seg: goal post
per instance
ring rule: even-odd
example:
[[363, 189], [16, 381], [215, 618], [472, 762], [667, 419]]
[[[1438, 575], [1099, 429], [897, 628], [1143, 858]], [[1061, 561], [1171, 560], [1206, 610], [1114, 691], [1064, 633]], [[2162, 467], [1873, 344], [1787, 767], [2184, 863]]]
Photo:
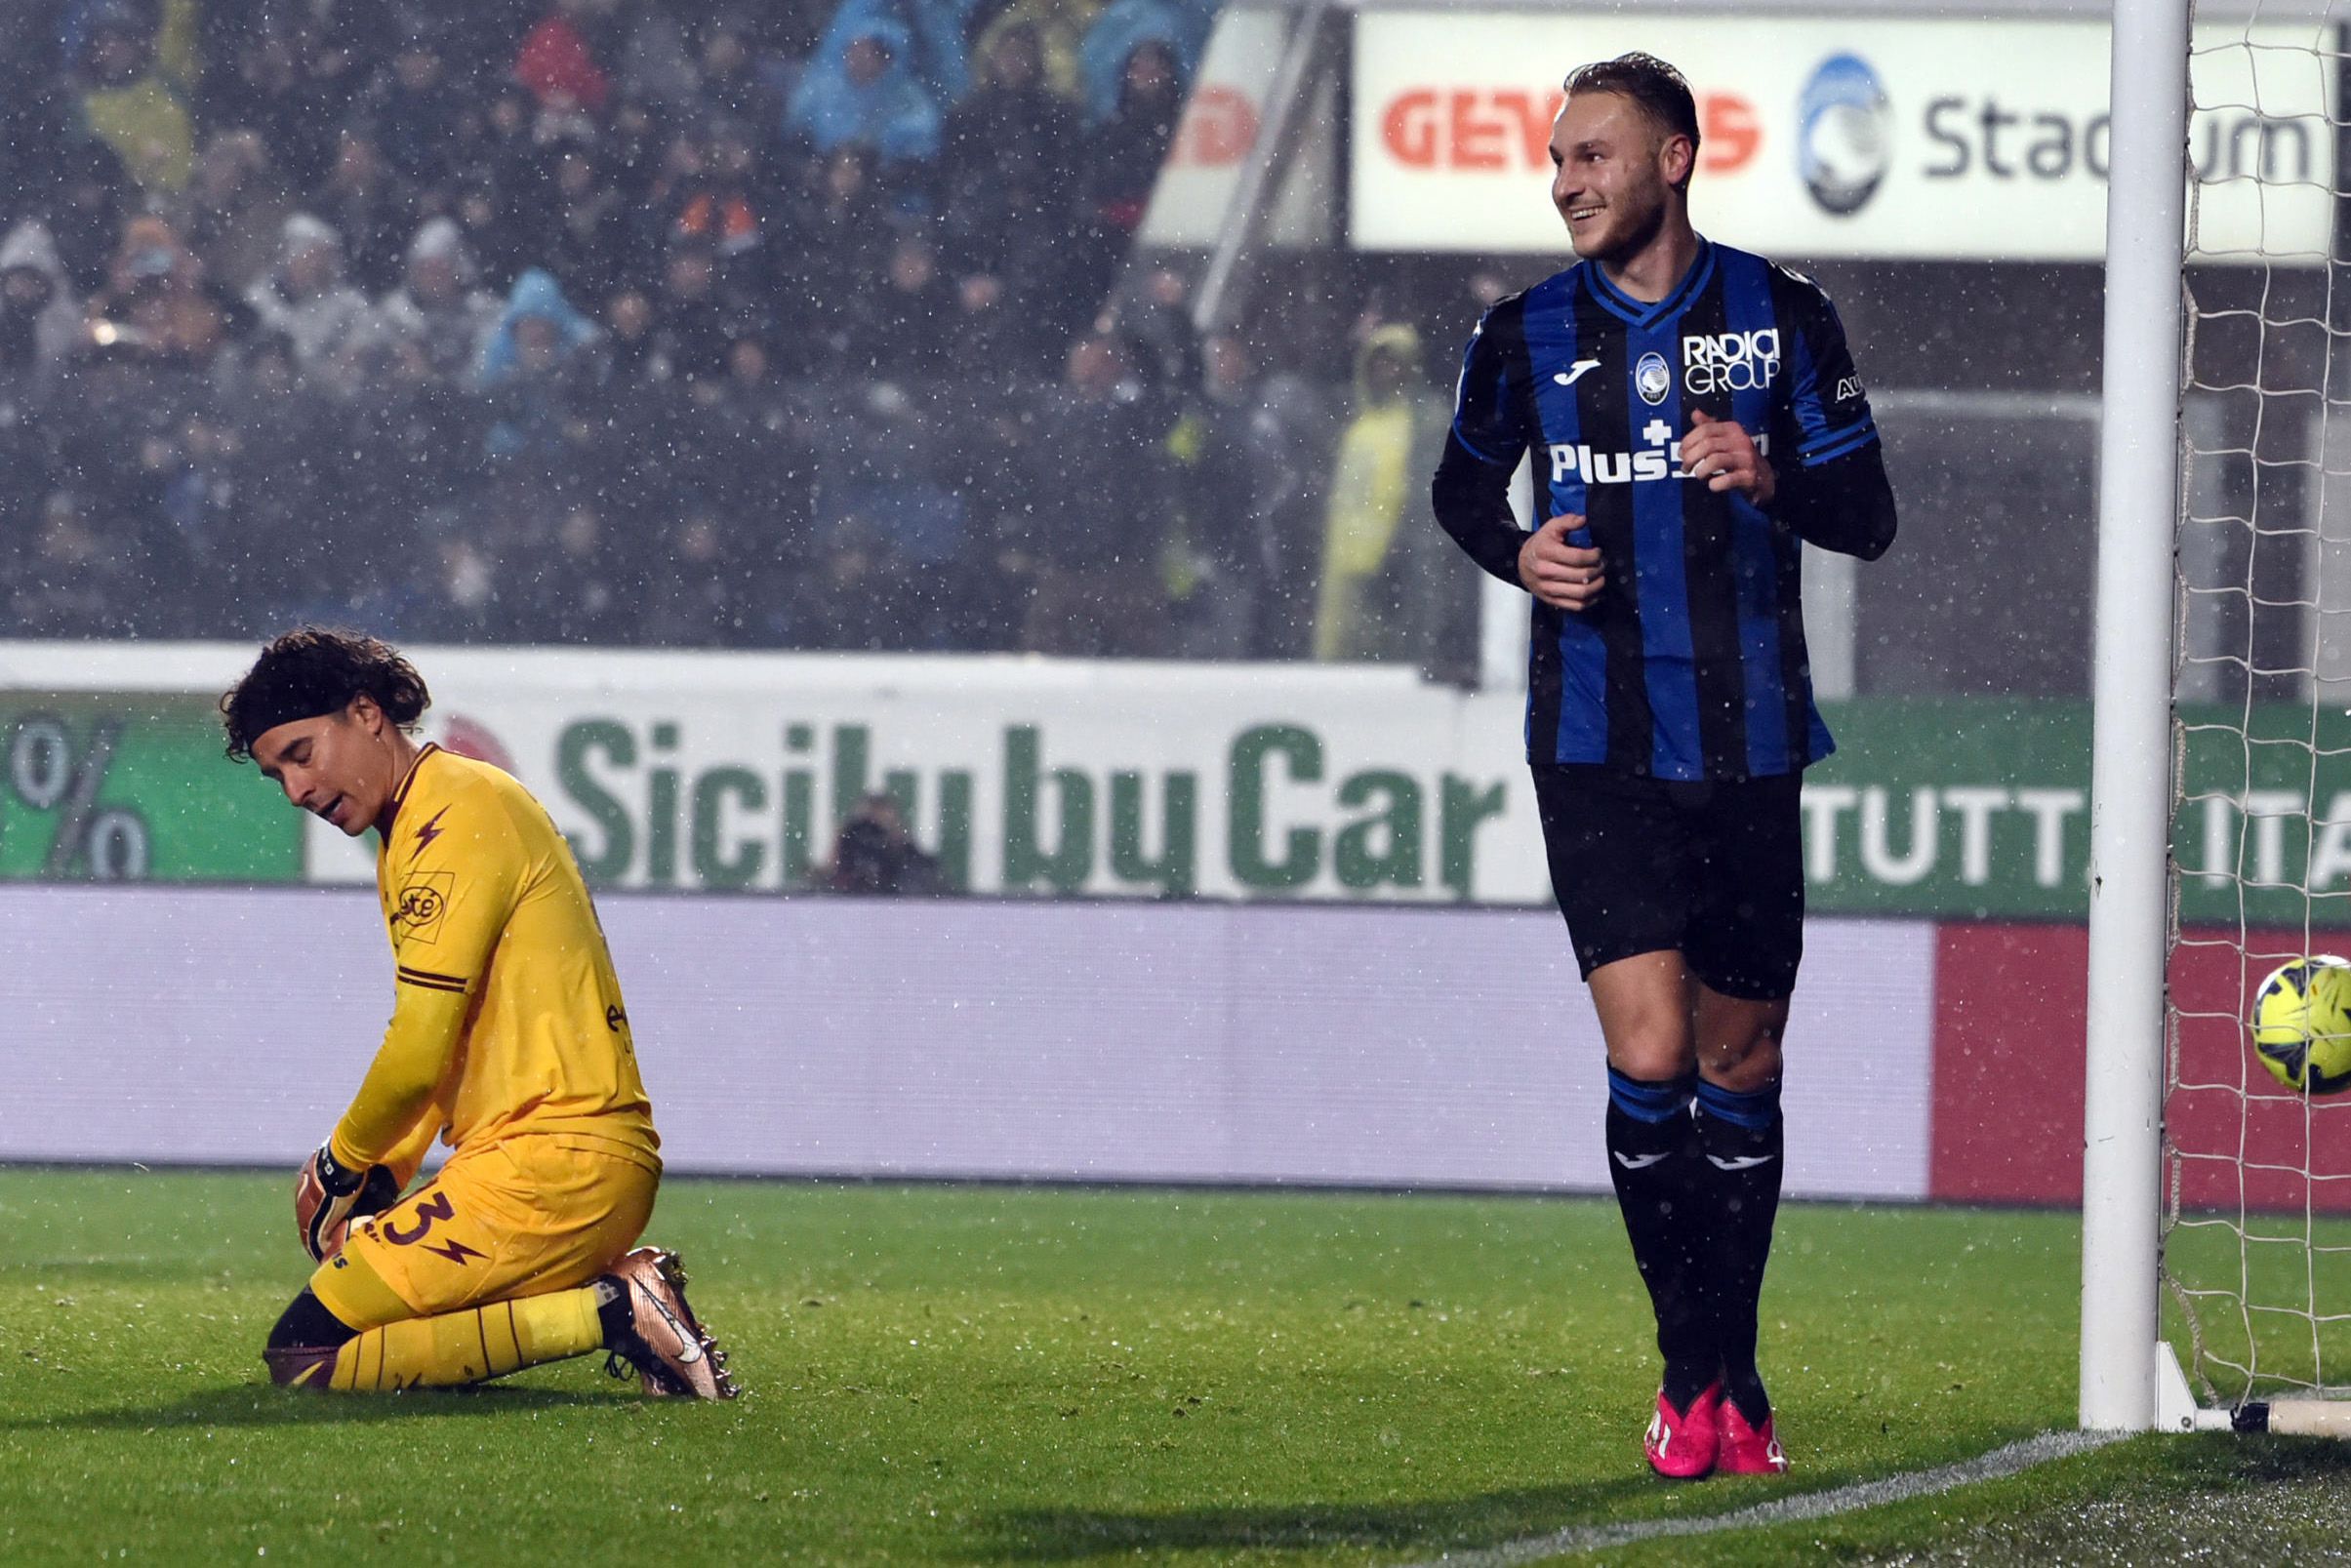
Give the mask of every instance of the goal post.
[[2148, 1429], [2156, 1424], [2160, 1331], [2159, 1265], [2171, 748], [2173, 553], [2178, 505], [2189, 60], [2188, 0], [2116, 0], [2111, 58], [2111, 130], [2093, 663], [2093, 725], [2079, 1423], [2087, 1429]]
[[2228, 1429], [2351, 1435], [2351, 1093], [2327, 1094], [2308, 1064], [2263, 1066], [2249, 1020], [2267, 972], [2351, 947], [2351, 32], [2324, 3], [2256, 5], [2198, 19], [2189, 0], [2118, 0], [2114, 10], [2095, 626], [2079, 1422], [2090, 1430]]

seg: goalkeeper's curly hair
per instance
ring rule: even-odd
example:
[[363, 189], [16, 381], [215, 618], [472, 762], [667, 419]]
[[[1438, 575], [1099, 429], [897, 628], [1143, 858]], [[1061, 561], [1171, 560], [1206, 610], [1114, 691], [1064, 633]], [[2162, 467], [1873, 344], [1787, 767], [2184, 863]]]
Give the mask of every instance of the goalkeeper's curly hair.
[[219, 702], [230, 759], [248, 761], [255, 740], [288, 718], [340, 711], [361, 694], [369, 695], [391, 722], [404, 729], [415, 725], [431, 704], [424, 679], [400, 653], [385, 642], [364, 634], [304, 625], [277, 636], [265, 647], [252, 667]]

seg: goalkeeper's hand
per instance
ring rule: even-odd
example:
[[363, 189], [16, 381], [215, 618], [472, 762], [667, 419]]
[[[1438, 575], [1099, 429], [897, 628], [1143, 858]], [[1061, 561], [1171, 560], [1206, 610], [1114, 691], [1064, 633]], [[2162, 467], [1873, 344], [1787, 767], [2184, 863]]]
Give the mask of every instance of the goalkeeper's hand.
[[304, 1164], [298, 1176], [295, 1197], [295, 1216], [302, 1246], [314, 1261], [323, 1262], [342, 1249], [351, 1222], [386, 1209], [399, 1198], [400, 1183], [390, 1168], [378, 1164], [354, 1171], [336, 1160], [329, 1145], [323, 1145]]

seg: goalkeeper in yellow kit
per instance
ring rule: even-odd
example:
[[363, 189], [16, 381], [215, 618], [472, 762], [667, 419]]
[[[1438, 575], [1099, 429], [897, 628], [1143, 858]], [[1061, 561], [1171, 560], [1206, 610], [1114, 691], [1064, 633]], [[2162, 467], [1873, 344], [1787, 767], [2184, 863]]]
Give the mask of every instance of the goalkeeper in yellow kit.
[[[275, 639], [221, 704], [231, 758], [251, 758], [293, 803], [352, 835], [379, 832], [378, 888], [395, 961], [395, 1006], [385, 1039], [347, 1110], [297, 1179], [297, 1224], [317, 1269], [272, 1330], [263, 1356], [277, 1383], [357, 1392], [463, 1385], [602, 1348], [636, 1371], [647, 1393], [724, 1398], [736, 1393], [722, 1354], [687, 1306], [675, 1255], [634, 1245], [652, 1211], [662, 1164], [616, 974], [587, 889], [564, 840], [537, 801], [506, 772], [410, 738], [430, 698], [409, 662], [374, 638], [304, 627]], [[433, 1178], [402, 1197], [436, 1135], [454, 1151]]]

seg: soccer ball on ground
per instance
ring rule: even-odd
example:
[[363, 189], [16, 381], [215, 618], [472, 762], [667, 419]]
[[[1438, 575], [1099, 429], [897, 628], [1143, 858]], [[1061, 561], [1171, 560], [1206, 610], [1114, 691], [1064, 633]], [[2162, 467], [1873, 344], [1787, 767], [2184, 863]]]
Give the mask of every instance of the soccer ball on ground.
[[2310, 1095], [2330, 1095], [2351, 1088], [2351, 959], [2319, 953], [2282, 965], [2265, 979], [2256, 994], [2251, 1018], [2254, 1052], [2265, 1067], [2285, 1085]]

